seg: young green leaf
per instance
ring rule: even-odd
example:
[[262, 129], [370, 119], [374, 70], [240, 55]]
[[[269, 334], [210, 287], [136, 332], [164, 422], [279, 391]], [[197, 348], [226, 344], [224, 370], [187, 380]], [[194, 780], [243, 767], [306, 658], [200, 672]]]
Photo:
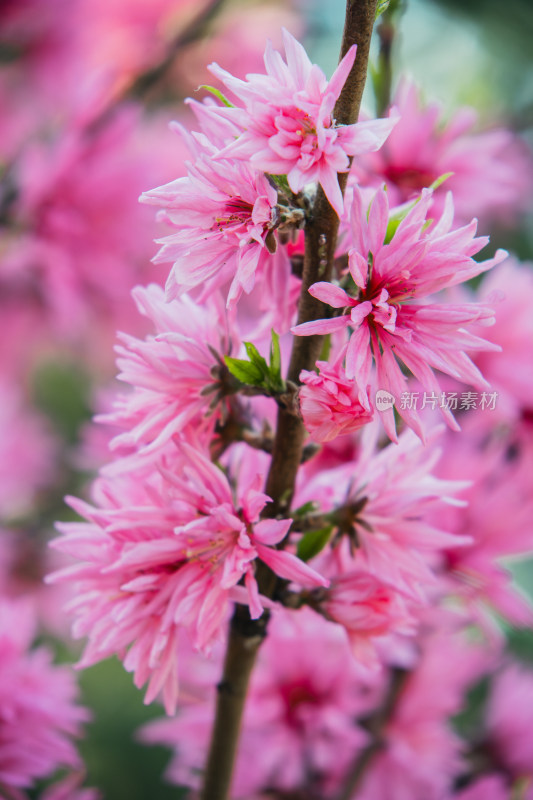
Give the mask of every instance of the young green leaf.
[[215, 96], [219, 99], [221, 103], [227, 107], [234, 107], [234, 105], [225, 97], [221, 91], [216, 88], [209, 85], [200, 85], [197, 89], [203, 89], [209, 92]]
[[291, 517], [295, 518], [299, 517], [303, 517], [317, 510], [317, 504], [313, 501], [308, 501], [291, 512]]
[[[385, 239], [385, 244], [390, 243], [400, 224], [419, 201], [421, 197], [417, 197], [415, 200], [406, 202], [392, 210], [389, 215], [389, 219]], [[455, 173], [449, 172], [438, 177], [428, 188], [434, 191], [437, 189]]]
[[389, 6], [390, 2], [390, 0], [378, 0], [376, 11], [376, 15], [375, 18], [377, 19], [380, 15], [386, 11]]
[[251, 363], [257, 367], [260, 370], [263, 377], [267, 377], [269, 371], [268, 366], [266, 361], [260, 354], [256, 347], [250, 342], [244, 342], [244, 344], [246, 351]]
[[297, 554], [300, 559], [304, 561], [308, 561], [319, 553], [328, 544], [334, 525], [329, 525], [326, 527], [306, 532], [299, 542], [297, 548]]
[[230, 373], [240, 381], [245, 384], [254, 386], [258, 386], [262, 384], [264, 376], [260, 369], [256, 365], [244, 360], [239, 359], [228, 356], [225, 356], [224, 360]]
[[271, 332], [272, 342], [271, 340], [270, 357], [270, 364], [271, 372], [276, 375], [281, 373], [281, 354], [279, 340], [279, 335], [272, 328]]

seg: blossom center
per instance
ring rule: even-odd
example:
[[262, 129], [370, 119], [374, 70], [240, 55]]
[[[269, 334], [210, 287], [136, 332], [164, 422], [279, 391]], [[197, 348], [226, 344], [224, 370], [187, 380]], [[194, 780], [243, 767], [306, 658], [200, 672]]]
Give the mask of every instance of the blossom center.
[[248, 224], [252, 218], [253, 206], [242, 198], [237, 196], [233, 196], [225, 203], [220, 215], [215, 218], [213, 229], [221, 229], [233, 226], [239, 226]]
[[409, 199], [412, 195], [420, 193], [422, 189], [431, 186], [437, 176], [424, 169], [416, 167], [407, 168], [395, 165], [389, 164], [384, 171], [385, 182], [389, 182], [394, 184], [401, 190], [404, 199]]

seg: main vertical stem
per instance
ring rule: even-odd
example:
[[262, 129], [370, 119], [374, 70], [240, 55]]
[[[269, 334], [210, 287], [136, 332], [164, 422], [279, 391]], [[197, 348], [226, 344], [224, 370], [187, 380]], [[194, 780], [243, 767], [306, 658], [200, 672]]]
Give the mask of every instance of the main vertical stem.
[[[237, 605], [231, 624], [223, 677], [218, 687], [216, 715], [207, 764], [202, 800], [227, 800], [229, 793], [248, 683], [260, 645], [265, 634], [268, 617], [267, 613], [259, 620], [250, 620], [247, 607]], [[330, 280], [332, 272], [339, 220], [320, 187], [311, 214], [306, 226], [304, 267], [298, 314], [299, 323], [321, 318], [324, 314], [324, 305], [308, 293], [309, 287], [319, 280]], [[347, 0], [345, 23], [341, 51], [341, 59], [353, 44], [357, 44], [357, 57], [337, 102], [334, 113], [337, 124], [351, 124], [357, 121], [367, 72], [370, 43], [378, 0]], [[266, 507], [271, 517], [284, 514], [289, 510], [301, 457], [305, 432], [302, 422], [293, 415], [280, 408], [271, 463], [265, 490], [273, 501]], [[287, 379], [298, 382], [301, 370], [312, 370], [320, 352], [321, 336], [295, 337]], [[276, 576], [260, 562], [256, 573], [261, 594], [272, 596], [275, 592]], [[341, 190], [345, 189], [347, 174], [339, 175]]]

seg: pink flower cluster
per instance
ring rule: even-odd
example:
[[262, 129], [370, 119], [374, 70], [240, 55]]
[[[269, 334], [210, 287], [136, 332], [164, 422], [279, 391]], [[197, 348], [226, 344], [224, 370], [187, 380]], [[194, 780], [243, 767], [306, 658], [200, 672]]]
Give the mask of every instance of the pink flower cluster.
[[[427, 217], [432, 198], [431, 191], [426, 190], [390, 234], [391, 221], [387, 193], [381, 188], [367, 206], [359, 189], [354, 187], [350, 219], [351, 242], [348, 246], [348, 270], [339, 283], [317, 282], [309, 290], [314, 297], [345, 313], [327, 319], [307, 322], [292, 329], [298, 335], [332, 334], [352, 329], [344, 350], [346, 378], [356, 381], [359, 402], [369, 410], [370, 406], [367, 389], [374, 362], [377, 386], [399, 399], [407, 387], [402, 364], [418, 379], [424, 388], [439, 395], [440, 388], [432, 370], [437, 369], [473, 386], [484, 387], [488, 385], [465, 351], [492, 350], [495, 346], [464, 328], [473, 323], [489, 325], [494, 322], [493, 310], [483, 304], [419, 303], [421, 299], [475, 277], [503, 260], [507, 254], [499, 250], [493, 258], [479, 263], [472, 258], [487, 242], [487, 238], [474, 239], [476, 223], [452, 231], [453, 207], [451, 194], [441, 218], [427, 230]], [[417, 412], [400, 406], [398, 410], [405, 422], [423, 438], [423, 432]], [[381, 416], [390, 439], [396, 440], [393, 410], [390, 406]], [[456, 424], [450, 410], [443, 406], [443, 416], [452, 427]], [[341, 286], [346, 283], [350, 291]]]
[[[365, 766], [353, 800], [474, 800], [486, 790], [500, 800], [524, 779], [533, 779], [523, 716], [516, 709], [515, 680], [530, 711], [528, 675], [513, 669], [495, 613], [517, 626], [531, 624], [531, 605], [516, 589], [501, 559], [532, 551], [530, 484], [533, 444], [530, 427], [529, 377], [519, 372], [527, 355], [532, 276], [499, 250], [478, 260], [489, 238], [476, 236], [478, 222], [467, 220], [458, 190], [459, 224], [454, 223], [454, 184], [443, 201], [439, 187], [429, 188], [455, 153], [455, 186], [468, 185], [465, 155], [476, 141], [486, 166], [488, 139], [471, 139], [457, 118], [442, 134], [435, 129], [437, 114], [419, 110], [412, 91], [386, 119], [339, 125], [335, 109], [357, 54], [351, 47], [329, 81], [292, 36], [283, 32], [284, 54], [267, 45], [264, 73], [235, 77], [212, 64], [230, 99], [215, 88], [204, 102], [189, 101], [195, 132], [176, 122], [178, 164], [159, 187], [142, 192], [141, 202], [156, 207], [163, 227], [155, 262], [172, 264], [165, 286], [135, 287], [132, 298], [145, 326], [124, 324], [116, 349], [121, 391], [97, 419], [110, 428], [108, 460], [92, 487], [92, 502], [68, 498], [80, 520], [59, 523], [53, 547], [70, 561], [47, 578], [50, 583], [74, 587], [68, 610], [74, 618], [73, 637], [87, 639], [80, 667], [117, 655], [149, 703], [160, 698], [174, 720], [153, 723], [143, 734], [145, 741], [168, 743], [177, 749], [168, 776], [196, 790], [200, 784], [228, 621], [237, 604], [270, 628], [252, 679], [232, 791], [234, 798], [318, 800], [338, 795], [360, 760]], [[75, 181], [81, 147], [106, 174], [99, 152], [101, 125], [110, 137], [113, 129], [99, 115], [81, 128], [51, 177], [41, 158], [38, 185], [30, 180], [14, 210], [32, 224], [28, 253], [53, 253], [77, 286], [89, 286], [106, 308], [122, 306], [125, 282], [108, 280], [114, 258], [140, 253], [121, 216], [92, 242], [89, 210], [113, 207], [121, 173], [111, 173], [107, 205]], [[330, 271], [307, 283], [309, 253], [301, 259], [318, 184], [340, 220]], [[271, 459], [285, 446], [275, 422], [278, 411], [302, 447], [297, 475], [283, 493], [272, 491]], [[463, 708], [468, 690], [482, 679], [488, 684], [486, 714], [471, 742], [449, 720]], [[459, 386], [487, 391], [491, 383], [505, 400], [494, 414], [456, 410], [442, 400]], [[417, 124], [419, 137], [442, 156], [425, 169], [422, 148], [416, 176], [400, 154]], [[321, 337], [320, 357], [295, 376], [290, 347], [308, 347], [298, 336]], [[415, 391], [433, 398], [450, 430], [436, 429], [430, 411], [401, 400]], [[59, 278], [64, 295], [50, 293], [76, 318], [78, 291]], [[100, 252], [110, 257], [100, 274], [87, 267]], [[71, 775], [56, 793], [82, 792]], [[340, 173], [350, 173], [345, 198], [338, 183]], [[505, 183], [513, 168], [507, 161], [498, 174]], [[12, 275], [24, 249], [10, 254]], [[309, 302], [317, 312], [302, 318]]]
[[175, 452], [158, 463], [158, 472], [144, 480], [131, 474], [111, 483], [103, 478], [96, 487], [98, 504], [95, 508], [73, 498], [71, 504], [88, 522], [57, 524], [64, 536], [53, 543], [58, 549], [80, 559], [80, 563], [53, 574], [48, 580], [76, 580], [78, 589], [69, 609], [77, 615], [74, 636], [90, 636], [81, 664], [86, 667], [114, 653], [124, 656], [124, 666], [135, 674], [135, 684], [140, 687], [149, 680], [146, 702], [151, 702], [162, 689], [168, 714], [175, 712], [177, 697], [177, 653], [181, 632], [188, 630], [196, 647], [206, 651], [221, 634], [231, 599], [248, 604], [252, 618], [260, 617], [265, 600], [259, 594], [254, 574], [256, 560], [264, 561], [278, 576], [305, 586], [324, 586], [329, 582], [289, 552], [276, 550], [274, 546], [285, 537], [292, 520], [259, 520], [259, 515], [270, 498], [260, 491], [261, 474], [242, 476], [235, 497], [227, 477], [206, 456], [183, 441], [174, 448]]
[[476, 130], [477, 115], [473, 108], [460, 108], [447, 121], [440, 106], [435, 103], [424, 103], [418, 88], [407, 80], [402, 80], [394, 95], [393, 104], [400, 118], [384, 146], [374, 153], [365, 154], [353, 163], [350, 179], [354, 184], [378, 188], [385, 181], [393, 205], [398, 205], [415, 197], [422, 190], [444, 175], [449, 176], [443, 188], [436, 191], [434, 197], [433, 214], [442, 213], [446, 190], [452, 190], [457, 214], [460, 221], [467, 222], [474, 216], [480, 219], [484, 227], [495, 220], [510, 223], [528, 207], [533, 177], [533, 163], [525, 145], [512, 132], [501, 127], [493, 128], [483, 131]]
[[339, 216], [343, 209], [343, 199], [336, 174], [349, 171], [350, 157], [378, 150], [396, 123], [397, 116], [384, 120], [365, 121], [350, 125], [337, 125], [333, 115], [335, 104], [356, 58], [356, 45], [352, 46], [343, 58], [329, 82], [318, 66], [311, 63], [304, 49], [288, 32], [283, 31], [286, 60], [268, 44], [265, 54], [266, 75], [248, 75], [246, 81], [238, 80], [215, 64], [209, 68], [243, 104], [244, 108], [231, 109], [225, 114], [240, 127], [244, 134], [223, 150], [221, 157], [231, 157], [250, 161], [256, 169], [275, 175], [285, 175], [292, 191], [297, 194], [308, 184], [318, 181]]

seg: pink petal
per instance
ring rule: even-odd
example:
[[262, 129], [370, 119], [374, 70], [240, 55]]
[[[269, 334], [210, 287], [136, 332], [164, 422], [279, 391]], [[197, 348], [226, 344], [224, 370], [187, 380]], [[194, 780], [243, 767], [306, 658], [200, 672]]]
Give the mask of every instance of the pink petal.
[[353, 305], [353, 301], [343, 289], [331, 283], [321, 281], [314, 284], [309, 288], [309, 293], [314, 297], [335, 308], [343, 308], [347, 306]]
[[292, 520], [271, 520], [265, 519], [254, 525], [253, 530], [253, 534], [254, 544], [258, 541], [265, 545], [274, 545], [281, 541], [287, 533], [292, 523]]
[[329, 581], [307, 565], [297, 557], [285, 551], [276, 550], [265, 547], [258, 543], [256, 546], [259, 558], [271, 568], [278, 576], [295, 582], [304, 585], [310, 585], [329, 586]]
[[302, 336], [317, 335], [322, 335], [334, 332], [346, 327], [350, 324], [350, 317], [347, 315], [330, 319], [325, 319], [307, 322], [291, 328], [291, 333]]
[[338, 98], [351, 70], [355, 60], [357, 49], [357, 45], [352, 45], [337, 67], [328, 84], [328, 92], [334, 95], [335, 99]]

